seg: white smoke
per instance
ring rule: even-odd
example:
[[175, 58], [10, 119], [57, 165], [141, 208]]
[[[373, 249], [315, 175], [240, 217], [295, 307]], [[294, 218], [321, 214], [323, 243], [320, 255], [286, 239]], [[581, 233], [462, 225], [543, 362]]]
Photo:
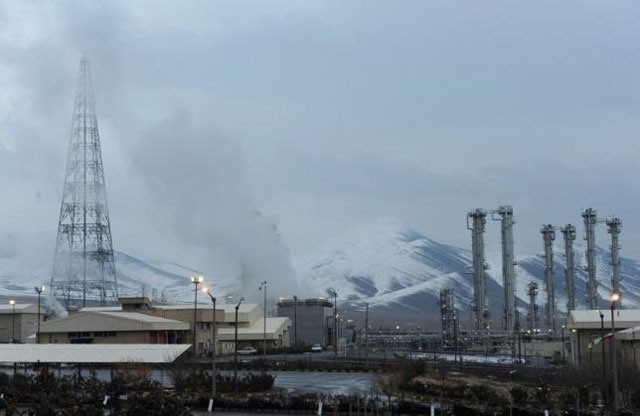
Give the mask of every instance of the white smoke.
[[47, 309], [53, 317], [60, 318], [68, 316], [68, 313], [64, 306], [54, 297], [51, 290], [44, 299], [45, 303]]
[[158, 212], [154, 213], [159, 223], [166, 222], [185, 249], [180, 253], [173, 253], [181, 258], [177, 259], [210, 275], [224, 278], [236, 277], [241, 288], [239, 295], [251, 299], [257, 299], [260, 294], [257, 289], [261, 281], [268, 280], [271, 295], [290, 294], [296, 289], [297, 283], [290, 262], [288, 249], [278, 232], [275, 219], [262, 214], [254, 203], [244, 170], [242, 148], [216, 130], [199, 131], [192, 127], [186, 113], [178, 112], [175, 116], [145, 134], [134, 153], [135, 168], [145, 179], [152, 199], [158, 207]]

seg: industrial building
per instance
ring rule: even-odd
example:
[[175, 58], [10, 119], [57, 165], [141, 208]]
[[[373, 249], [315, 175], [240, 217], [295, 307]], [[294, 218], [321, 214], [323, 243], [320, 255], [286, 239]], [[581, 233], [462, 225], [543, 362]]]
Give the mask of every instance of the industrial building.
[[289, 318], [292, 324], [291, 343], [300, 346], [310, 346], [314, 344], [320, 344], [324, 347], [328, 345], [331, 338], [331, 329], [333, 326], [333, 303], [326, 299], [322, 298], [298, 299], [299, 298], [289, 299], [281, 298], [278, 303], [278, 316]]
[[65, 317], [42, 322], [40, 330], [40, 343], [105, 344], [188, 344], [190, 324], [183, 322], [134, 312], [114, 311], [83, 311]]
[[44, 315], [44, 307], [38, 319], [38, 308], [36, 304], [18, 304], [14, 304], [0, 305], [0, 343], [8, 343], [12, 342], [19, 343], [23, 343], [27, 342], [28, 337], [36, 332], [37, 324], [39, 318], [42, 323]]
[[[102, 314], [106, 316], [123, 318], [130, 317], [151, 322], [154, 318], [159, 322], [169, 321], [179, 323], [184, 330], [177, 342], [193, 344], [193, 323], [196, 318], [196, 353], [200, 355], [210, 355], [213, 349], [213, 311], [211, 303], [205, 304], [197, 304], [197, 311], [192, 304], [157, 304], [144, 297], [133, 297], [131, 298], [119, 298], [120, 306], [106, 307], [86, 307], [64, 319], [71, 325], [76, 325], [71, 319], [83, 314]], [[265, 321], [262, 307], [254, 303], [241, 303], [238, 312], [238, 349], [249, 345], [261, 350], [266, 339], [267, 349], [289, 347], [291, 321], [285, 317], [267, 317]], [[217, 304], [215, 314], [217, 354], [223, 354], [235, 352], [235, 304]], [[146, 339], [154, 341], [153, 335], [135, 334], [138, 343], [147, 343]], [[118, 337], [109, 343], [130, 343], [133, 335]], [[80, 342], [67, 340], [63, 341], [64, 337], [53, 337], [61, 342]], [[44, 334], [45, 327], [43, 326], [40, 334]], [[118, 332], [112, 328], [107, 331]], [[84, 338], [96, 339], [91, 336]], [[112, 323], [117, 327], [118, 323]], [[70, 330], [76, 332], [82, 330]]]
[[[609, 359], [611, 351], [612, 329], [611, 312], [610, 308], [600, 310], [577, 310], [571, 311], [567, 322], [567, 326], [570, 332], [570, 356], [573, 364], [579, 366], [600, 365], [603, 355], [606, 363]], [[634, 363], [638, 368], [636, 349], [640, 344], [640, 309], [614, 310], [614, 321], [617, 352], [620, 359], [619, 363]]]

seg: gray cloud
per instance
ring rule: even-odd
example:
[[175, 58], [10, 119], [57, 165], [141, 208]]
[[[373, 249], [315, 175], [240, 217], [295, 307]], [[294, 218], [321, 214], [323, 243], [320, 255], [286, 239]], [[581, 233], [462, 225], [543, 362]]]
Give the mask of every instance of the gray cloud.
[[[516, 207], [518, 251], [540, 250], [538, 227], [543, 222], [579, 221], [579, 210], [587, 205], [622, 216], [624, 253], [633, 256], [640, 248], [633, 208], [640, 202], [635, 164], [640, 152], [639, 89], [638, 17], [640, 5], [616, 2], [605, 4], [595, 1], [554, 2], [365, 2], [238, 2], [175, 2], [29, 3], [0, 1], [0, 175], [7, 179], [0, 188], [0, 235], [53, 246], [77, 63], [83, 50], [91, 54], [116, 248], [145, 257], [160, 257], [237, 274], [232, 264], [221, 265], [223, 258], [266, 255], [257, 249], [240, 250], [244, 239], [268, 239], [273, 235], [262, 227], [275, 222], [294, 256], [299, 256], [348, 227], [357, 226], [383, 215], [395, 215], [432, 238], [459, 245], [470, 244], [462, 219], [471, 207], [511, 203]], [[240, 237], [212, 259], [207, 250], [230, 237], [232, 224]], [[287, 249], [281, 244], [273, 255], [279, 259], [265, 268], [286, 272]], [[246, 212], [260, 210], [268, 221], [253, 221]], [[226, 223], [220, 219], [227, 214], [245, 215]], [[196, 201], [190, 211], [183, 210], [183, 202]], [[212, 221], [211, 228], [197, 226]]]

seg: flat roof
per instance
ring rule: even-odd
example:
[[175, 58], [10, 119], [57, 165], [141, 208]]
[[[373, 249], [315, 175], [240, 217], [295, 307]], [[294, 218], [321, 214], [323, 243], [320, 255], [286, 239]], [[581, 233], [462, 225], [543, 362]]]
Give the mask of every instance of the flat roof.
[[[13, 314], [15, 306], [15, 313], [37, 313], [37, 305], [29, 303], [24, 303], [20, 304], [16, 303], [15, 305], [4, 304], [0, 305], [0, 314]], [[43, 314], [47, 311], [45, 305], [41, 305], [41, 314]]]
[[113, 311], [90, 311], [88, 312], [80, 312], [64, 317], [46, 321], [41, 324], [41, 333], [48, 333], [81, 332], [88, 331], [110, 331], [125, 332], [130, 331], [189, 330], [189, 323], [181, 321], [135, 312]]
[[[568, 323], [568, 328], [585, 329], [597, 329], [601, 327], [601, 319], [600, 315], [602, 312], [605, 329], [611, 329], [611, 310], [606, 308], [601, 309], [589, 310], [574, 310], [570, 312]], [[615, 328], [628, 328], [640, 325], [640, 309], [622, 309], [614, 311]]]
[[191, 347], [191, 344], [68, 344], [0, 344], [0, 362], [9, 363], [119, 363], [125, 362], [134, 363], [171, 363]]
[[[263, 319], [259, 319], [247, 327], [238, 326], [238, 336], [240, 340], [254, 339], [255, 338], [262, 339], [264, 336], [264, 323]], [[266, 334], [268, 339], [274, 339], [277, 332], [285, 330], [292, 323], [289, 317], [268, 317], [266, 320]], [[235, 337], [235, 327], [225, 327], [217, 329], [221, 340], [227, 340], [231, 337]]]

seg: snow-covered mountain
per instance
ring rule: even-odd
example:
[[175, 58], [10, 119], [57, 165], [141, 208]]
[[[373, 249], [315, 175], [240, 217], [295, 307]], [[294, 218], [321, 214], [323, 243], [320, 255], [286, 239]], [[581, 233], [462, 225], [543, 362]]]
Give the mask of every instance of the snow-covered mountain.
[[[438, 317], [437, 298], [441, 287], [453, 287], [457, 306], [463, 312], [462, 319], [467, 319], [472, 297], [471, 255], [470, 250], [436, 242], [404, 226], [398, 220], [386, 218], [337, 238], [321, 246], [313, 255], [294, 264], [301, 286], [310, 287], [309, 296], [324, 296], [328, 287], [336, 288], [340, 306], [361, 311], [367, 302], [373, 312], [400, 317], [414, 316], [419, 320]], [[172, 301], [193, 301], [193, 287], [187, 279], [194, 274], [203, 275], [207, 283], [214, 283], [220, 299], [229, 293], [247, 296], [238, 280], [215, 277], [172, 262], [142, 260], [121, 252], [116, 252], [116, 265], [120, 295], [140, 295], [144, 291], [147, 295]], [[51, 268], [51, 252], [18, 251], [0, 249], [0, 297], [34, 296], [33, 286], [49, 283]], [[522, 312], [525, 313], [527, 284], [533, 280], [538, 282], [540, 290], [538, 302], [542, 314], [545, 297], [543, 278], [544, 258], [541, 253], [517, 255], [517, 295]], [[502, 298], [501, 252], [487, 252], [487, 261], [489, 266], [487, 283], [488, 305], [496, 320], [501, 316]], [[640, 307], [640, 262], [622, 257], [621, 262], [623, 303], [627, 307]], [[559, 312], [566, 311], [566, 295], [562, 241], [559, 237], [554, 248], [556, 303]], [[578, 240], [575, 249], [577, 302], [580, 308], [585, 306], [586, 291], [585, 252]], [[610, 277], [609, 254], [605, 249], [597, 248], [597, 271], [600, 284], [599, 293], [603, 300], [609, 297], [610, 290]], [[602, 300], [600, 305], [605, 306], [607, 301]]]
[[[238, 293], [239, 285], [233, 281], [220, 279], [178, 264], [164, 261], [142, 260], [121, 252], [115, 252], [115, 258], [119, 292], [121, 296], [137, 296], [143, 293], [147, 296], [170, 301], [193, 301], [193, 285], [189, 282], [189, 277], [195, 275], [204, 275], [206, 284], [213, 284], [221, 295]], [[18, 254], [14, 253], [10, 255], [0, 255], [0, 297], [29, 297], [34, 296], [34, 286], [48, 285], [51, 274], [51, 266], [45, 259], [53, 256], [41, 256], [31, 253]]]
[[[398, 220], [386, 218], [365, 227], [346, 234], [324, 245], [313, 255], [296, 265], [299, 279], [307, 281], [317, 292], [322, 293], [330, 286], [339, 292], [339, 299], [348, 306], [361, 309], [366, 301], [375, 310], [404, 315], [419, 314], [437, 314], [437, 298], [441, 287], [453, 287], [457, 305], [461, 311], [468, 311], [472, 300], [471, 254], [470, 250], [439, 243], [403, 226]], [[527, 285], [529, 281], [537, 281], [540, 289], [538, 302], [541, 307], [546, 302], [543, 279], [544, 258], [542, 252], [534, 254], [517, 255], [517, 297], [524, 313], [527, 300]], [[501, 317], [502, 301], [501, 252], [488, 252], [486, 257], [489, 265], [487, 284], [488, 304], [493, 316]], [[622, 257], [621, 263], [623, 303], [628, 307], [640, 306], [640, 262]], [[554, 279], [557, 310], [566, 313], [566, 291], [562, 240], [556, 241]], [[575, 244], [577, 304], [581, 307], [585, 305], [587, 277], [583, 267], [586, 263], [583, 246]], [[608, 298], [610, 291], [610, 270], [608, 252], [598, 247], [597, 254], [597, 275], [600, 283], [599, 294], [603, 299]]]

